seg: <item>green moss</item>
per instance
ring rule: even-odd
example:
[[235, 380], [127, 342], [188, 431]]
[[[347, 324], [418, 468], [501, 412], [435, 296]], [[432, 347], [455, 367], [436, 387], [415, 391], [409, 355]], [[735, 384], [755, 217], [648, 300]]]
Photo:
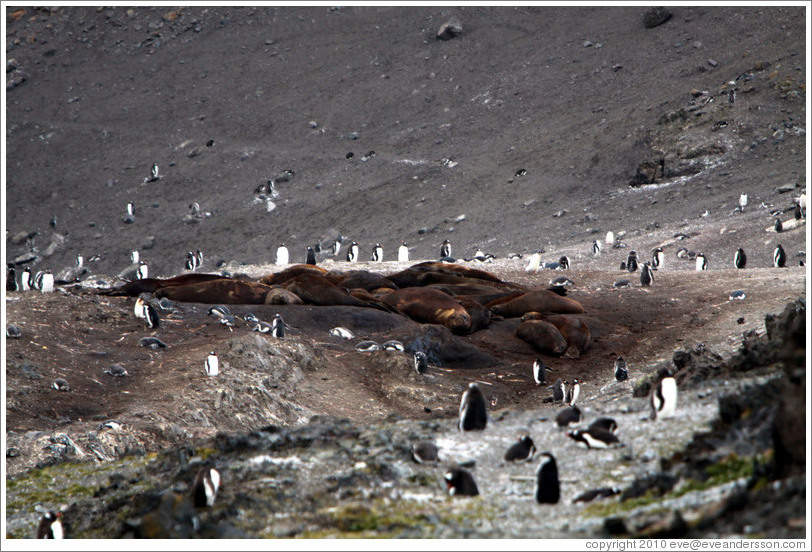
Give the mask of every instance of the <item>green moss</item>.
[[418, 472], [410, 475], [407, 479], [409, 483], [415, 484], [419, 486], [436, 487], [438, 486], [439, 482], [436, 476], [423, 472]]
[[207, 461], [210, 456], [218, 452], [216, 449], [209, 448], [205, 447], [201, 447], [196, 449], [195, 456], [200, 457], [203, 462]]

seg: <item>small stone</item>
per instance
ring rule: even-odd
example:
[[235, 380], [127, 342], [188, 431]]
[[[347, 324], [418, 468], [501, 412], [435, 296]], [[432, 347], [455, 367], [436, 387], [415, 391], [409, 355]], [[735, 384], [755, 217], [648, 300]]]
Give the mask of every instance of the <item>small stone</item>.
[[591, 41], [587, 40], [585, 42], [584, 40], [583, 47], [586, 48], [590, 47], [594, 44]]
[[309, 128], [314, 129], [318, 127], [318, 123], [316, 121], [312, 120], [308, 122]]
[[448, 40], [462, 34], [462, 26], [460, 20], [456, 17], [451, 17], [441, 26], [437, 33], [437, 38], [441, 40]]
[[665, 7], [656, 7], [646, 12], [644, 19], [644, 24], [645, 28], [653, 28], [662, 24], [669, 20], [673, 16]]
[[716, 67], [718, 66], [718, 62], [716, 60], [712, 59], [708, 59], [707, 63], [712, 67]]

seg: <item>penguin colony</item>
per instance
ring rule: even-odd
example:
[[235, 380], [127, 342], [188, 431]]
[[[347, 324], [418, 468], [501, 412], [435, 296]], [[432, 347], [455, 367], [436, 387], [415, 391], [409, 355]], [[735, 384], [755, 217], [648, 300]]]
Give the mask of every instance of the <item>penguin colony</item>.
[[[585, 429], [570, 429], [566, 434], [574, 443], [588, 449], [606, 449], [624, 446], [616, 435], [618, 425], [612, 418], [597, 418]], [[477, 383], [471, 383], [462, 396], [459, 411], [459, 429], [464, 432], [486, 430], [488, 420], [486, 399]], [[651, 421], [674, 417], [677, 406], [677, 384], [673, 373], [661, 369], [649, 398]], [[554, 420], [560, 428], [570, 428], [581, 423], [583, 414], [576, 404], [581, 393], [580, 382], [575, 378], [571, 385], [560, 378], [552, 385], [552, 401], [567, 407], [561, 409]], [[534, 497], [539, 504], [555, 504], [561, 499], [556, 460], [549, 451], [538, 454]], [[8, 267], [6, 290], [14, 292], [34, 289], [45, 293], [54, 292], [55, 278], [49, 269], [33, 274], [27, 265], [18, 278], [16, 268]], [[204, 468], [198, 473], [192, 486], [195, 507], [212, 507], [220, 484], [220, 474], [214, 468]], [[641, 267], [640, 282], [643, 287], [650, 287], [654, 280], [653, 271], [663, 269], [666, 255], [660, 246], [652, 251], [652, 259], [640, 265], [636, 250], [631, 250], [621, 269], [632, 273]], [[444, 474], [444, 479], [452, 496], [477, 496], [479, 491], [472, 474], [461, 467], [454, 467]], [[504, 460], [508, 462], [529, 462], [537, 457], [537, 449], [530, 436], [525, 433], [506, 450]], [[64, 538], [61, 513], [45, 512], [37, 532], [38, 538]], [[243, 319], [254, 324], [254, 330], [283, 339], [287, 326], [277, 313], [270, 325], [249, 314]], [[537, 273], [540, 268], [567, 270], [571, 268], [570, 257], [561, 255], [556, 263], [541, 263], [542, 250], [537, 250], [530, 257], [525, 271]], [[144, 319], [148, 328], [157, 329], [161, 324], [155, 306], [138, 297], [134, 310], [135, 317]], [[414, 443], [412, 453], [415, 461], [421, 463], [439, 462], [439, 451], [432, 442]], [[391, 341], [381, 345], [369, 341], [359, 343], [357, 351], [385, 350], [404, 351], [402, 343]], [[148, 279], [148, 262], [140, 259], [138, 251], [132, 251], [131, 261], [136, 267], [134, 279]], [[613, 374], [618, 383], [629, 380], [628, 365], [622, 357], [616, 357]], [[224, 306], [214, 306], [208, 311], [231, 329], [235, 319]], [[537, 386], [546, 383], [547, 367], [537, 358], [532, 367], [532, 377]], [[186, 254], [185, 269], [195, 271], [202, 266], [203, 257], [200, 249]], [[424, 352], [418, 350], [413, 357], [415, 373], [424, 376], [428, 370], [428, 358]], [[205, 360], [205, 374], [212, 377], [219, 375], [219, 359], [213, 350]], [[773, 251], [772, 267], [785, 269], [787, 254], [779, 243]], [[275, 265], [284, 266], [290, 263], [288, 248], [281, 242], [276, 251]], [[615, 494], [617, 490], [608, 488], [589, 491], [573, 501], [578, 501]], [[707, 255], [687, 252], [689, 258], [694, 257], [697, 271], [709, 270]], [[347, 249], [347, 262], [358, 262], [361, 248], [354, 240]], [[152, 349], [166, 348], [165, 344], [156, 337], [144, 337], [139, 344]], [[748, 257], [740, 247], [734, 254], [734, 268], [745, 269]], [[320, 243], [315, 247], [307, 246], [305, 263], [316, 266], [316, 253], [322, 251]], [[121, 365], [113, 365], [104, 373], [112, 377], [125, 377], [130, 375]], [[440, 259], [452, 262], [450, 241], [445, 239], [440, 248]], [[397, 254], [398, 263], [409, 262], [409, 247], [402, 241]], [[85, 270], [81, 254], [77, 259], [78, 277], [59, 279], [58, 283], [77, 281]], [[383, 262], [383, 246], [376, 242], [370, 258], [374, 262]], [[63, 378], [56, 378], [51, 386], [58, 391], [70, 391], [70, 384]], [[336, 327], [329, 334], [345, 339], [355, 337], [347, 328]], [[626, 247], [609, 231], [605, 239], [606, 245], [615, 248]], [[473, 257], [465, 260], [483, 262], [495, 257], [478, 249]], [[135, 222], [134, 203], [128, 201], [125, 218], [126, 224]], [[341, 236], [330, 246], [330, 255], [337, 258], [341, 250]], [[602, 247], [600, 240], [593, 240], [591, 253], [596, 257], [601, 255]], [[158, 165], [154, 164], [147, 182], [160, 180]], [[551, 285], [572, 285], [572, 280], [563, 277], [552, 280]], [[805, 207], [799, 203], [795, 210], [795, 219], [805, 218]], [[742, 213], [747, 203], [747, 194], [741, 195], [738, 208]], [[780, 218], [775, 218], [774, 230], [777, 234], [784, 230]], [[193, 203], [193, 214], [200, 213], [198, 205]], [[19, 336], [7, 330], [9, 337]], [[56, 227], [55, 216], [50, 223]]]

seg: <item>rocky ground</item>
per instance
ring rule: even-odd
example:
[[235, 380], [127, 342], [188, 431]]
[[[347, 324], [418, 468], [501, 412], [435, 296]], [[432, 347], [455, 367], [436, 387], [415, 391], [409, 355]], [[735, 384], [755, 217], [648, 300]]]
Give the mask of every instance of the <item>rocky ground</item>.
[[[34, 507], [63, 507], [70, 537], [160, 536], [571, 537], [627, 535], [803, 537], [805, 480], [789, 421], [805, 410], [805, 348], [795, 349], [791, 323], [768, 337], [769, 316], [807, 296], [807, 227], [791, 215], [806, 182], [804, 17], [800, 7], [676, 7], [666, 23], [645, 29], [642, 8], [63, 8], [7, 8], [6, 262], [57, 272], [81, 255], [100, 255], [81, 286], [61, 286], [56, 293], [7, 292], [6, 321], [22, 328], [22, 338], [6, 341], [6, 535], [30, 538], [38, 520]], [[571, 257], [572, 297], [581, 302], [595, 342], [581, 358], [544, 358], [554, 377], [582, 379], [585, 417], [609, 414], [620, 422], [622, 450], [584, 452], [555, 429], [547, 390], [532, 385], [530, 367], [536, 354], [512, 335], [517, 322], [505, 320], [465, 337], [446, 335], [393, 314], [344, 307], [244, 306], [233, 309], [269, 320], [279, 311], [292, 328], [281, 342], [237, 327], [231, 332], [206, 315], [208, 304], [178, 304], [155, 333], [132, 315], [133, 299], [97, 295], [95, 286], [111, 284], [138, 248], [156, 276], [178, 274], [188, 249], [204, 250], [204, 269], [264, 276], [278, 241], [290, 244], [294, 262], [304, 261], [304, 247], [340, 236], [361, 242], [364, 258], [381, 241], [389, 260], [402, 239], [410, 243], [413, 259], [435, 259], [442, 239], [450, 238], [460, 259], [480, 246], [498, 259], [483, 268], [519, 285], [544, 286], [561, 272], [524, 273], [528, 253], [543, 247], [545, 262]], [[520, 430], [560, 461], [563, 499], [557, 507], [540, 507], [531, 499], [534, 465], [506, 466], [500, 455]], [[675, 420], [645, 423], [645, 381], [660, 364], [680, 363], [680, 408]], [[460, 394], [470, 381], [480, 381], [491, 404], [489, 429], [471, 436], [454, 430]], [[353, 345], [362, 338], [436, 344], [429, 376], [418, 377], [407, 353], [357, 353]], [[197, 513], [187, 500], [189, 485], [200, 465], [217, 466], [224, 485], [214, 509]], [[451, 500], [442, 488], [442, 470], [451, 462], [473, 462], [481, 498]], [[667, 257], [650, 290], [617, 267], [632, 248], [646, 260], [658, 245]], [[411, 441], [432, 437], [441, 448], [442, 466], [420, 467], [409, 459]], [[625, 494], [590, 505], [571, 504], [577, 492], [617, 484]], [[629, 247], [591, 256], [590, 244], [611, 229]], [[710, 271], [700, 273], [675, 253], [682, 247], [709, 255]], [[445, 42], [433, 35], [453, 14], [461, 19], [463, 34]], [[610, 367], [618, 354], [629, 360], [632, 382], [614, 383]], [[214, 348], [224, 366], [218, 378], [203, 378], [203, 360]], [[275, 177], [279, 198], [258, 199], [254, 188]], [[169, 345], [158, 352], [139, 347], [138, 339], [153, 333]], [[789, 269], [771, 269], [773, 247], [787, 249]], [[348, 343], [327, 334], [337, 324], [352, 328], [358, 337]], [[628, 186], [658, 163], [665, 163], [652, 184]], [[738, 246], [749, 253], [746, 271], [731, 268]], [[402, 268], [392, 261], [359, 266], [384, 273]], [[113, 363], [125, 366], [131, 376], [115, 379], [104, 373]], [[49, 387], [55, 377], [68, 379], [73, 390], [63, 394]], [[161, 181], [143, 183], [153, 161], [161, 165]], [[122, 222], [127, 200], [136, 202], [135, 223]], [[347, 268], [321, 252], [318, 262], [328, 268]], [[211, 217], [187, 217], [193, 200]], [[742, 191], [750, 196], [745, 212], [735, 210]], [[776, 214], [786, 223], [784, 233], [772, 230]], [[614, 289], [618, 278], [630, 278], [630, 288]], [[742, 301], [728, 299], [734, 289], [746, 292]], [[277, 178], [284, 169], [295, 169], [293, 179]], [[121, 429], [99, 427], [114, 418]]]

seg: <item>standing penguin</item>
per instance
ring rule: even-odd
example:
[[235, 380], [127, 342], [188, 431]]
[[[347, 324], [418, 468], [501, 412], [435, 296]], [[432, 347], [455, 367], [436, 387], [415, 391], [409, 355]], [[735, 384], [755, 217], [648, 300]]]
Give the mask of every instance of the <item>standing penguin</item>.
[[7, 272], [7, 276], [6, 287], [7, 291], [12, 292], [18, 291], [19, 287], [17, 281], [16, 271], [13, 267], [9, 267]]
[[560, 498], [560, 486], [556, 461], [550, 452], [545, 452], [540, 455], [541, 460], [537, 469], [535, 491], [535, 499], [537, 503], [544, 504], [557, 504]]
[[703, 253], [699, 253], [696, 257], [696, 271], [702, 271], [707, 270], [708, 266], [708, 262], [707, 258]]
[[662, 247], [656, 247], [653, 252], [653, 257], [651, 263], [651, 267], [656, 270], [663, 266], [664, 257], [664, 253]]
[[486, 402], [484, 396], [476, 383], [472, 382], [462, 396], [459, 412], [459, 427], [461, 431], [480, 430], [484, 430], [487, 423], [487, 417]]
[[533, 377], [536, 385], [540, 385], [546, 383], [546, 372], [549, 370], [539, 358], [536, 358], [533, 364], [532, 370], [533, 372]]
[[160, 324], [160, 319], [158, 314], [156, 310], [148, 303], [144, 303], [144, 316], [146, 323], [149, 328], [154, 329], [158, 328]]
[[786, 267], [786, 254], [781, 244], [778, 244], [773, 253], [773, 266], [781, 268]]
[[280, 266], [286, 266], [289, 262], [289, 253], [288, 249], [284, 243], [280, 243], [276, 251], [275, 265]]
[[574, 379], [571, 387], [567, 390], [565, 402], [571, 406], [575, 405], [579, 397], [580, 393], [580, 384], [578, 379]]
[[734, 267], [737, 269], [744, 269], [746, 266], [747, 258], [745, 253], [741, 247], [736, 252], [734, 256]]
[[592, 252], [594, 256], [599, 256], [601, 252], [601, 245], [599, 240], [593, 240], [592, 248]]
[[377, 262], [383, 262], [383, 249], [380, 243], [376, 243], [375, 247], [373, 249], [372, 257], [372, 261]]
[[637, 251], [633, 250], [629, 252], [626, 264], [626, 268], [629, 272], [633, 272], [637, 270], [638, 266], [638, 260]]
[[147, 261], [142, 260], [139, 264], [138, 268], [135, 275], [136, 279], [144, 279], [148, 278], [148, 265]]
[[530, 256], [528, 264], [525, 269], [527, 273], [533, 272], [537, 273], [539, 269], [540, 265], [541, 253], [540, 251], [536, 251]]
[[801, 220], [799, 219], [803, 218], [803, 213], [800, 204], [796, 204], [794, 212], [794, 218], [797, 220]]
[[650, 262], [646, 261], [643, 265], [641, 272], [640, 279], [641, 285], [646, 287], [651, 285], [653, 281], [653, 273]]
[[26, 266], [23, 270], [20, 279], [20, 291], [29, 291], [32, 287], [32, 275], [30, 267]]
[[605, 238], [605, 242], [607, 246], [613, 246], [615, 242], [615, 237], [613, 232], [612, 231], [608, 231]]
[[216, 498], [216, 495], [220, 485], [220, 474], [215, 468], [201, 468], [196, 475], [192, 488], [194, 502], [195, 508], [212, 507]]
[[43, 273], [39, 283], [39, 288], [42, 293], [48, 293], [54, 291], [54, 277], [50, 270], [45, 270]]
[[673, 416], [676, 408], [677, 400], [677, 387], [676, 380], [669, 368], [661, 368], [658, 373], [659, 381], [652, 388], [650, 397], [651, 415], [652, 420], [659, 418], [667, 418]]
[[185, 267], [188, 270], [195, 271], [199, 266], [197, 257], [193, 252], [189, 251], [186, 256]]
[[782, 232], [783, 228], [783, 225], [780, 219], [780, 218], [777, 217], [775, 221], [774, 228], [775, 232], [778, 233]]
[[618, 356], [615, 361], [614, 366], [614, 374], [617, 381], [620, 382], [626, 381], [628, 378], [628, 367], [626, 362], [622, 356]]
[[353, 241], [348, 249], [347, 254], [347, 262], [357, 262], [359, 258], [359, 247], [357, 242]]
[[43, 515], [39, 524], [36, 537], [38, 539], [64, 539], [65, 535], [64, 528], [61, 520], [62, 516], [61, 512], [46, 511]]
[[139, 263], [140, 259], [140, 255], [138, 251], [134, 249], [131, 253], [131, 264], [136, 265]]
[[219, 373], [219, 361], [218, 357], [214, 351], [211, 351], [207, 357], [204, 364], [205, 370], [207, 376], [217, 376]]
[[441, 244], [440, 253], [440, 259], [444, 258], [451, 257], [451, 245], [449, 240], [445, 239]]
[[134, 208], [134, 204], [132, 201], [128, 201], [126, 208], [126, 212], [122, 219], [125, 224], [130, 224], [135, 222]]
[[271, 333], [275, 338], [284, 338], [285, 334], [286, 325], [284, 321], [279, 313], [277, 313], [274, 318], [272, 322], [272, 326]]
[[398, 250], [398, 262], [409, 262], [409, 249], [405, 242], [402, 242]]
[[340, 237], [335, 240], [334, 241], [331, 247], [331, 255], [336, 257], [339, 253], [341, 248], [341, 244]]
[[313, 248], [314, 247], [308, 246], [307, 249], [306, 260], [306, 264], [311, 265], [317, 265], [316, 261], [315, 252]]
[[417, 351], [414, 355], [414, 365], [416, 373], [421, 375], [426, 373], [428, 366], [428, 360], [426, 354], [422, 351]]
[[565, 398], [565, 387], [563, 382], [561, 378], [558, 378], [554, 384], [549, 388], [553, 390], [553, 398], [554, 402], [563, 402]]
[[746, 206], [748, 201], [748, 197], [747, 194], [741, 194], [739, 200], [739, 211], [743, 213], [745, 206]]

